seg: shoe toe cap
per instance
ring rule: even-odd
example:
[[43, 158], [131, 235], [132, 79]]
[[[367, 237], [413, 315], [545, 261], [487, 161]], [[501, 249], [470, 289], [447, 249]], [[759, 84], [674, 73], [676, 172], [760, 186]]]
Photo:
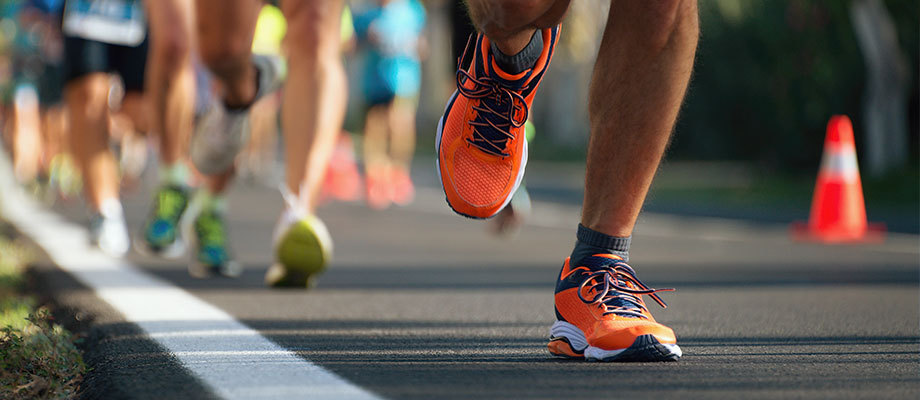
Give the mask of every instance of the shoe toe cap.
[[488, 210], [494, 209], [494, 214], [510, 194], [512, 183], [512, 163], [499, 160], [483, 160], [470, 149], [464, 146], [459, 146], [453, 154], [453, 163], [450, 183], [456, 194], [465, 204], [472, 208]]
[[625, 319], [598, 321], [592, 335], [587, 338], [590, 345], [603, 349], [613, 350], [627, 348], [633, 344], [638, 337], [645, 335], [653, 335], [661, 344], [672, 344], [676, 343], [676, 338], [672, 329], [653, 321], [623, 318]]

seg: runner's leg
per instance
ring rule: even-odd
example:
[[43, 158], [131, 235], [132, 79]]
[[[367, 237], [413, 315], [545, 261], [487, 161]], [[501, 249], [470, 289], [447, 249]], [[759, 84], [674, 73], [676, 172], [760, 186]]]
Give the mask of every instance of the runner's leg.
[[390, 205], [390, 183], [388, 174], [391, 164], [388, 155], [388, 116], [389, 110], [392, 105], [392, 102], [373, 105], [367, 111], [365, 117], [364, 138], [363, 143], [366, 184], [366, 202], [372, 209], [384, 209]]
[[[655, 2], [613, 2], [595, 68], [589, 102], [591, 137], [589, 144], [584, 211], [573, 256], [565, 261], [557, 283], [555, 298], [556, 321], [551, 330], [550, 352], [558, 356], [608, 361], [661, 361], [678, 359], [682, 354], [671, 329], [654, 321], [640, 296], [629, 294], [634, 290], [644, 291], [663, 305], [653, 289], [648, 289], [625, 262], [631, 233], [647, 191], [668, 141], [691, 72], [698, 33], [698, 24], [695, 0]], [[512, 22], [524, 2], [507, 1], [499, 4], [471, 3], [471, 16], [502, 53], [514, 55], [528, 47], [528, 24]], [[600, 302], [586, 301], [581, 292], [586, 285], [598, 291], [598, 279], [615, 285], [598, 294]], [[530, 11], [538, 15], [542, 7], [531, 7]]]
[[[201, 213], [195, 217], [194, 224], [197, 246], [190, 269], [193, 275], [200, 276], [212, 271], [231, 276], [237, 276], [241, 270], [230, 254], [223, 215], [228, 207], [223, 193], [233, 180], [235, 169], [233, 159], [242, 147], [251, 129], [249, 118], [253, 104], [275, 86], [278, 71], [266, 69], [273, 67], [263, 63], [267, 58], [255, 59], [252, 54], [252, 44], [254, 31], [263, 2], [256, 0], [200, 0], [196, 3], [199, 43], [202, 60], [212, 72], [220, 86], [219, 98], [222, 103], [208, 112], [214, 118], [209, 122], [210, 116], [204, 116], [204, 126], [200, 123], [193, 142], [192, 159], [206, 175], [203, 189], [200, 193]], [[222, 167], [209, 167], [209, 171], [204, 170], [208, 159], [214, 160], [213, 154], [226, 153], [222, 161], [214, 163]], [[196, 154], [203, 154], [199, 159]]]
[[108, 92], [110, 80], [107, 73], [96, 72], [86, 75], [69, 82], [65, 89], [65, 97], [69, 111], [71, 133], [67, 135], [70, 140], [69, 147], [78, 166], [82, 173], [87, 202], [92, 209], [98, 211], [105, 200], [113, 199], [117, 200], [119, 196], [119, 180], [117, 163], [109, 147], [108, 124]]
[[257, 73], [252, 61], [252, 43], [256, 21], [263, 2], [257, 0], [197, 0], [196, 7], [198, 30], [199, 49], [203, 61], [221, 84], [223, 103], [230, 108], [246, 108], [254, 102], [258, 89], [256, 79]]
[[38, 176], [42, 152], [41, 115], [38, 94], [34, 86], [30, 85], [24, 85], [15, 88], [14, 98], [12, 106], [12, 138], [11, 145], [13, 166], [16, 178], [22, 183], [32, 183]]
[[389, 149], [390, 163], [391, 197], [394, 202], [399, 205], [407, 205], [414, 199], [415, 191], [411, 178], [411, 165], [415, 149], [416, 139], [416, 130], [415, 121], [417, 105], [417, 97], [396, 97], [391, 103], [388, 110], [389, 134]]
[[416, 138], [416, 123], [417, 100], [414, 98], [409, 98], [397, 97], [392, 103], [389, 109], [390, 143], [390, 153], [392, 162], [396, 168], [408, 173], [410, 169], [415, 150]]
[[690, 77], [698, 38], [698, 20], [695, 0], [653, 2], [613, 2], [611, 7], [590, 87], [589, 112], [591, 135], [588, 151], [584, 206], [582, 223], [585, 227], [611, 236], [626, 237], [631, 234], [638, 215], [667, 144]]
[[289, 73], [282, 104], [282, 129], [285, 142], [286, 201], [287, 205], [276, 227], [274, 243], [277, 261], [266, 274], [266, 283], [273, 286], [309, 286], [315, 276], [323, 271], [330, 262], [332, 254], [332, 241], [327, 229], [320, 219], [313, 215], [327, 166], [344, 118], [345, 106], [345, 76], [340, 53], [342, 1], [305, 1], [289, 0], [280, 4], [288, 22]]
[[129, 240], [124, 220], [124, 216], [119, 197], [119, 181], [118, 164], [109, 148], [108, 115], [108, 95], [110, 79], [108, 73], [94, 72], [69, 81], [65, 89], [65, 98], [70, 111], [70, 147], [77, 165], [82, 173], [86, 197], [92, 216], [90, 231], [90, 241], [108, 254], [114, 256], [122, 256], [129, 248]]
[[153, 197], [149, 212], [142, 229], [142, 240], [135, 240], [135, 246], [142, 252], [168, 258], [176, 258], [182, 255], [186, 248], [180, 225], [191, 199], [190, 176], [187, 160], [187, 143], [192, 129], [195, 99], [195, 79], [191, 56], [194, 43], [193, 19], [194, 15], [193, 4], [184, 0], [151, 0], [146, 2], [150, 35], [147, 63], [143, 81], [149, 95], [150, 125], [159, 143], [159, 184]]
[[329, 159], [344, 119], [346, 103], [346, 79], [341, 57], [341, 17], [343, 0], [313, 1], [283, 0], [281, 6], [288, 21], [287, 46], [290, 52], [289, 63], [289, 73], [285, 88], [282, 106], [282, 129], [285, 142], [286, 182], [289, 191], [298, 194], [303, 207], [310, 213], [314, 210]]
[[194, 46], [194, 11], [193, 4], [186, 0], [147, 0], [147, 10], [151, 40], [147, 66], [146, 85], [152, 109], [151, 128], [158, 136], [161, 163], [167, 166], [186, 161], [186, 145], [192, 129], [195, 99], [195, 80], [192, 59], [192, 50]]

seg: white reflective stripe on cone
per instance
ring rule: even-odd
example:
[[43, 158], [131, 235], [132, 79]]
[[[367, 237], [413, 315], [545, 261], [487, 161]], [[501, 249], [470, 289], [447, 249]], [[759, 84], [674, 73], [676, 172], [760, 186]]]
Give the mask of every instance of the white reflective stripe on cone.
[[839, 177], [848, 181], [856, 180], [859, 178], [858, 165], [856, 154], [854, 149], [842, 149], [834, 151], [827, 151], [822, 158], [821, 169], [821, 174]]

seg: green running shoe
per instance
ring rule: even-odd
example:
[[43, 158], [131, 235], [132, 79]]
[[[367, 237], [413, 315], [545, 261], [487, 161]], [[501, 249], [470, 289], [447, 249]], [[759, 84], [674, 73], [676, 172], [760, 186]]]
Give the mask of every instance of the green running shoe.
[[287, 210], [282, 216], [276, 228], [275, 245], [276, 261], [268, 270], [265, 279], [267, 285], [275, 287], [310, 287], [315, 282], [313, 278], [324, 271], [331, 260], [332, 252], [332, 241], [329, 233], [324, 223], [314, 215], [297, 216]]
[[189, 272], [191, 276], [198, 278], [204, 278], [216, 275], [221, 275], [229, 277], [238, 277], [242, 272], [242, 266], [235, 261], [229, 249], [227, 230], [222, 214], [214, 210], [205, 210], [196, 216], [192, 225], [193, 234], [189, 235], [192, 241], [194, 252], [189, 265]]
[[155, 196], [148, 219], [144, 222], [141, 240], [135, 240], [135, 247], [141, 254], [150, 254], [170, 259], [174, 259], [183, 255], [185, 251], [185, 244], [180, 233], [180, 222], [188, 207], [190, 195], [189, 189], [178, 185], [165, 185], [160, 187]]

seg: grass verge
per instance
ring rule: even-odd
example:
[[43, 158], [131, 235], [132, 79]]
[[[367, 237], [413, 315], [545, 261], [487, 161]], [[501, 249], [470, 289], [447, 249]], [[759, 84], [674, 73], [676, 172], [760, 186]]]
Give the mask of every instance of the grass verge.
[[12, 241], [0, 231], [0, 399], [54, 399], [74, 397], [86, 368], [80, 352], [75, 346], [76, 336], [54, 323], [48, 308], [38, 306], [34, 298], [24, 293], [26, 287], [25, 268], [34, 258], [34, 252], [24, 243]]

